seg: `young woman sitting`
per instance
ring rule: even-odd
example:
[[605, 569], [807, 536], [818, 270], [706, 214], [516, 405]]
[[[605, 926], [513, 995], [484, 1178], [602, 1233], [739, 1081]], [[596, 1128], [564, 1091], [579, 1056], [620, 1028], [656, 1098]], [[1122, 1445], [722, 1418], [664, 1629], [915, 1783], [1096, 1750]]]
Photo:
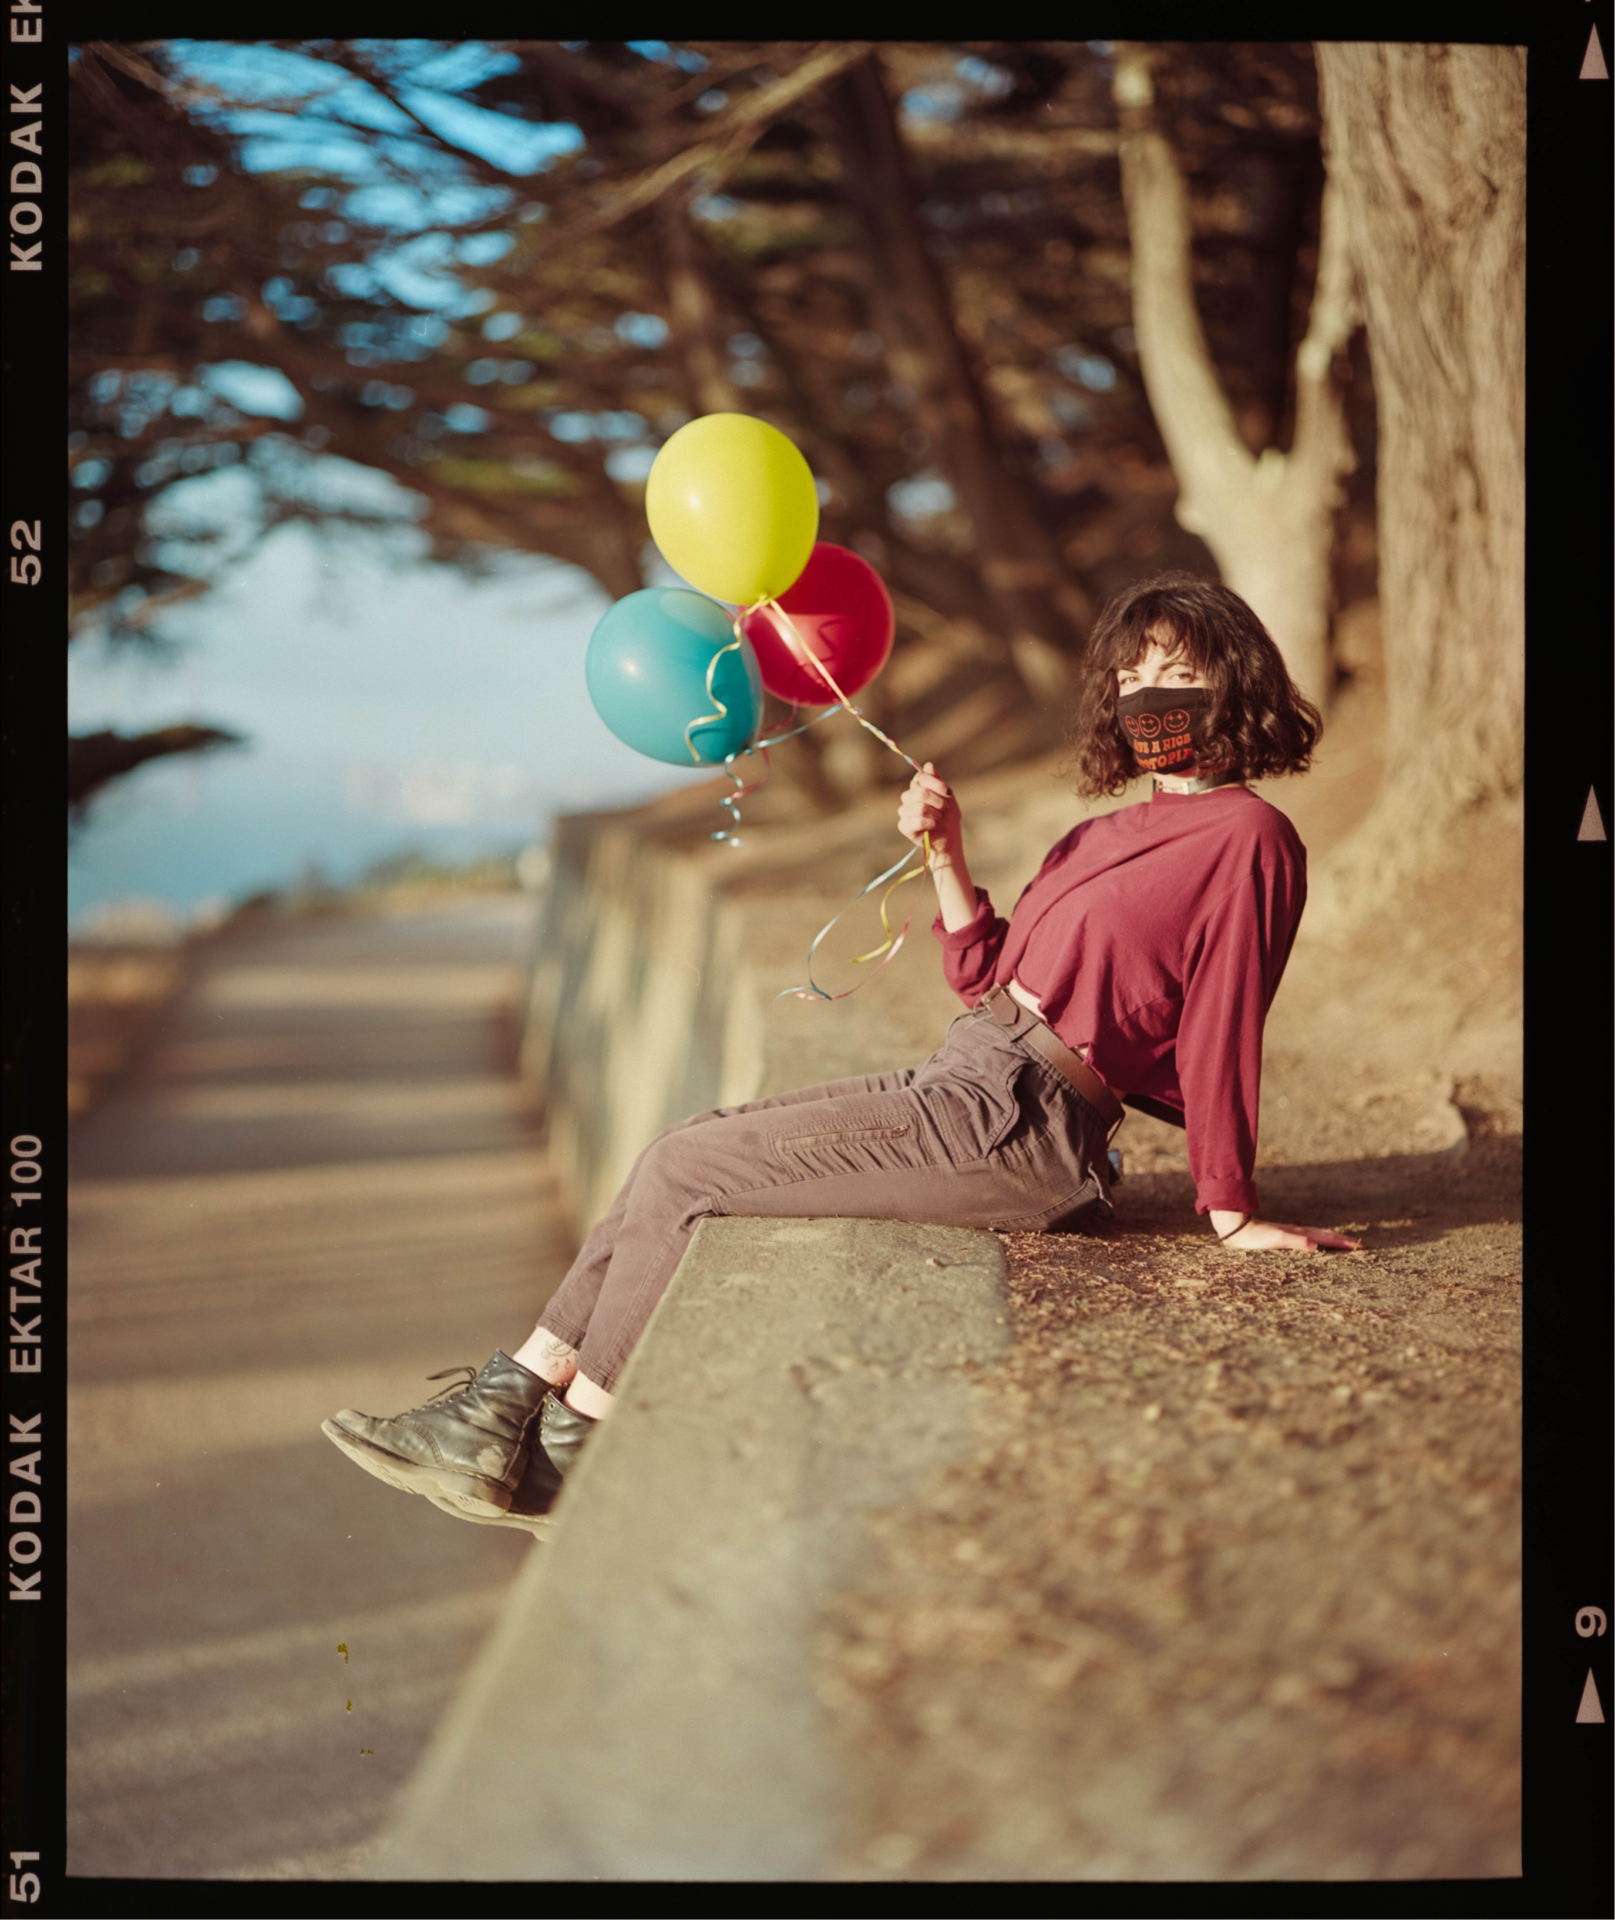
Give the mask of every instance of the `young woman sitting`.
[[1222, 1247], [1241, 1253], [1356, 1249], [1348, 1235], [1261, 1218], [1254, 1179], [1264, 1022], [1290, 954], [1305, 902], [1305, 849], [1287, 817], [1251, 791], [1248, 781], [1307, 770], [1320, 718], [1291, 682], [1277, 648], [1247, 604], [1223, 585], [1175, 572], [1131, 587], [1107, 605], [1091, 637], [1074, 734], [1078, 794], [1114, 797], [1145, 772], [1154, 778], [1151, 798], [1080, 822], [1052, 848], [1006, 920], [970, 878], [961, 807], [944, 779], [928, 764], [902, 795], [898, 829], [928, 851], [946, 979], [967, 1007], [935, 1054], [917, 1066], [820, 1085], [694, 1116], [663, 1131], [645, 1149], [524, 1342], [433, 1402], [390, 1419], [341, 1411], [321, 1429], [360, 1466], [458, 1516], [538, 1530], [591, 1428], [608, 1413], [624, 1366], [703, 1216], [888, 1218], [1015, 1231], [1077, 1231], [1112, 1214], [1108, 1144], [1127, 1104], [1184, 1126], [1198, 1210]]

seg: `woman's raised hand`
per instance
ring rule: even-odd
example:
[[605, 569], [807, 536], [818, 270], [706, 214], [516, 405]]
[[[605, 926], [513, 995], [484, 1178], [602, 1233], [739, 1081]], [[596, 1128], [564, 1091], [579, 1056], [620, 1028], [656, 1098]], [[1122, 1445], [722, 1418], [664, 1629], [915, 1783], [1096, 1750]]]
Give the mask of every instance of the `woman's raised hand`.
[[932, 870], [953, 862], [959, 854], [962, 835], [962, 813], [953, 792], [928, 761], [913, 777], [901, 799], [898, 817], [898, 830], [917, 845], [922, 845], [927, 834], [930, 839]]

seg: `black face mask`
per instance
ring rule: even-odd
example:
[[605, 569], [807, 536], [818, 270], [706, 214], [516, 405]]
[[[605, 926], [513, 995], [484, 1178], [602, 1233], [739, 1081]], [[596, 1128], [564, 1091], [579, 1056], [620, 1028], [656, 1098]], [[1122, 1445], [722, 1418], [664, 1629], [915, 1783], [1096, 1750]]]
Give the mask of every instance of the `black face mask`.
[[1153, 774], [1181, 774], [1192, 768], [1208, 744], [1205, 730], [1212, 698], [1207, 688], [1142, 688], [1117, 699], [1116, 714], [1132, 745], [1135, 760], [1141, 771]]

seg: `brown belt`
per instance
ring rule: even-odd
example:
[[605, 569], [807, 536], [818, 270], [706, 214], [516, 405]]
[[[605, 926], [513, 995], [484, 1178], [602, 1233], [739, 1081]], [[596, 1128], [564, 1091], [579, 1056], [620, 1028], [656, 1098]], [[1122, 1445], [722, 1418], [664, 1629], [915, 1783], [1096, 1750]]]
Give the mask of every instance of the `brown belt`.
[[987, 1009], [998, 1025], [1013, 1026], [1018, 1016], [1024, 1013], [1031, 1024], [1018, 1037], [1023, 1039], [1051, 1063], [1104, 1118], [1112, 1134], [1124, 1117], [1124, 1110], [1114, 1094], [1077, 1054], [1062, 1043], [1048, 1025], [1039, 1019], [1010, 993], [1006, 985], [990, 988], [979, 1004]]

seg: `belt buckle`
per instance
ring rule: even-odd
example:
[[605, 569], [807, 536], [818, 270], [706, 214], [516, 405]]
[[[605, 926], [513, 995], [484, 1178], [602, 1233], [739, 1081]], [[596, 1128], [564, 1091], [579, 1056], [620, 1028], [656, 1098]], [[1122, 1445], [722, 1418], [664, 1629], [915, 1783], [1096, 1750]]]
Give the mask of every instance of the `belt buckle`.
[[1022, 1009], [1020, 1004], [1009, 991], [1007, 986], [999, 985], [992, 988], [984, 997], [984, 1002], [996, 1023], [1006, 1027], [1014, 1026]]

